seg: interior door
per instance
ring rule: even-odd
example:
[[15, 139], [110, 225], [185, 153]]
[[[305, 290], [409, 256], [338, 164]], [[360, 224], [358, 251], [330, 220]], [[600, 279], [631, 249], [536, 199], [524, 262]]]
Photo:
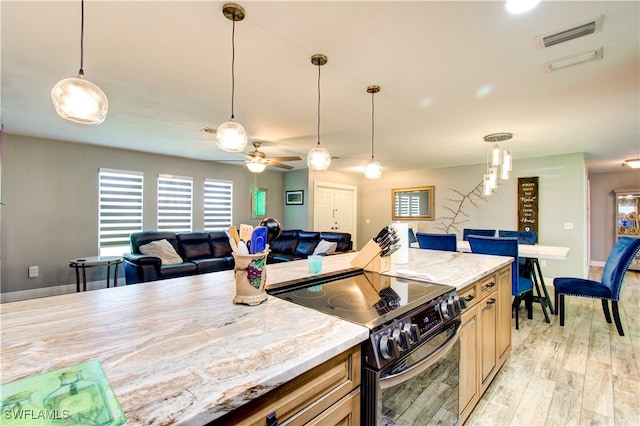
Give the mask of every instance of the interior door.
[[356, 230], [354, 225], [356, 212], [357, 188], [349, 186], [327, 183], [320, 183], [316, 182], [314, 186], [314, 225], [313, 229], [318, 232], [329, 231], [350, 233], [352, 236], [352, 241], [356, 239]]

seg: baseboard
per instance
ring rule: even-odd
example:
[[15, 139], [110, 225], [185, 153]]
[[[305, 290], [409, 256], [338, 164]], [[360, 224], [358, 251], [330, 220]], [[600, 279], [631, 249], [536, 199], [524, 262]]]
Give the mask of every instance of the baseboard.
[[605, 266], [605, 262], [603, 261], [591, 261], [590, 264], [590, 266], [595, 267], [603, 267]]
[[[72, 293], [76, 293], [76, 284], [67, 284], [63, 285], [55, 286], [33, 289], [2, 293], [0, 295], [0, 303], [4, 303], [52, 296]], [[87, 291], [105, 288], [105, 281], [87, 282]]]

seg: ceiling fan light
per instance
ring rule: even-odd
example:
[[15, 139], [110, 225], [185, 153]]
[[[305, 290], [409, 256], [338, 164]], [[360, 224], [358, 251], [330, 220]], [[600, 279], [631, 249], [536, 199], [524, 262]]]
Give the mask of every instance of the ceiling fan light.
[[331, 156], [328, 150], [327, 150], [318, 144], [317, 146], [313, 148], [308, 152], [307, 159], [307, 164], [310, 170], [319, 171], [324, 171], [328, 169], [331, 163]]
[[267, 166], [267, 162], [261, 159], [253, 159], [255, 160], [246, 161], [246, 165], [249, 170], [250, 171], [257, 174], [257, 173], [261, 173], [265, 170]]
[[105, 120], [108, 110], [108, 100], [101, 88], [79, 76], [75, 78], [67, 78], [60, 81], [54, 86], [51, 92], [51, 98], [57, 113], [61, 117], [74, 122], [84, 124], [100, 124]]
[[625, 165], [630, 168], [635, 169], [640, 169], [640, 158], [636, 158], [634, 159], [629, 159], [624, 161], [624, 165]]
[[372, 158], [367, 164], [364, 169], [364, 176], [369, 179], [378, 179], [382, 176], [383, 170], [380, 162]]
[[246, 147], [248, 139], [244, 127], [233, 120], [224, 123], [217, 128], [216, 133], [217, 146], [224, 151], [231, 152], [242, 152]]

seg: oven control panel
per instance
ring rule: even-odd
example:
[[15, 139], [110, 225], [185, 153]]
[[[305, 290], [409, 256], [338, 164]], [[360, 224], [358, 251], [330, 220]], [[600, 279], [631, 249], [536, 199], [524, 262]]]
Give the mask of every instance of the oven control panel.
[[432, 301], [428, 304], [411, 312], [388, 325], [372, 332], [368, 343], [368, 347], [365, 351], [367, 364], [380, 368], [397, 358], [402, 357], [412, 349], [427, 340], [441, 328], [460, 315], [466, 304], [465, 300], [454, 293], [444, 295]]

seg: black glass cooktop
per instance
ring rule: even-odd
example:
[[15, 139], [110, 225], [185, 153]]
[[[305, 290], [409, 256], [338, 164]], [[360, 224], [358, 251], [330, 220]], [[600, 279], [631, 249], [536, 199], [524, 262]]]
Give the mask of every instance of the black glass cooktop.
[[446, 285], [426, 283], [410, 279], [400, 278], [358, 270], [346, 273], [342, 276], [331, 277], [332, 281], [324, 281], [320, 278], [311, 283], [299, 282], [284, 288], [269, 293], [285, 300], [374, 329], [383, 324], [418, 307], [426, 305], [432, 300], [444, 294], [454, 290], [454, 288]]

